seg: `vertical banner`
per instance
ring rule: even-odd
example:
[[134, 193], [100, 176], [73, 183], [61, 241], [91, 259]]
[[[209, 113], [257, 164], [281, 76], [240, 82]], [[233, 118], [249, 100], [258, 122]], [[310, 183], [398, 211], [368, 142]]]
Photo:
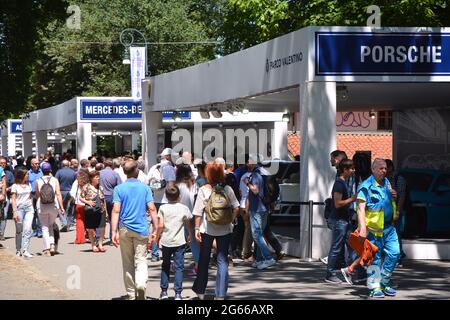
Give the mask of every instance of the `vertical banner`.
[[145, 68], [146, 54], [145, 47], [130, 47], [131, 72], [131, 97], [141, 99], [142, 96], [141, 91], [141, 80], [145, 78]]

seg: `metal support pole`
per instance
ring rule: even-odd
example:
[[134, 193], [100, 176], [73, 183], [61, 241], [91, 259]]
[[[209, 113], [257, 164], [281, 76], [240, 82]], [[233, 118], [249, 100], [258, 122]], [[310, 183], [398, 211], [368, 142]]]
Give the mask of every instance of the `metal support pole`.
[[311, 200], [308, 201], [309, 210], [308, 229], [308, 234], [309, 232], [308, 239], [309, 237], [308, 244], [308, 261], [311, 262], [312, 262], [312, 245], [313, 237], [312, 233], [313, 225], [313, 201]]

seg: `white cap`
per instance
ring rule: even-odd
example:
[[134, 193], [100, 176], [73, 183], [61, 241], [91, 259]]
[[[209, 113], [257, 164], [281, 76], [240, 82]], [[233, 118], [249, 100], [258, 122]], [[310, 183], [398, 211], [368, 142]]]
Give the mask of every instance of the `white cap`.
[[164, 156], [172, 155], [172, 149], [170, 148], [166, 148], [161, 152], [161, 156], [165, 157]]
[[176, 161], [175, 165], [176, 164], [177, 165], [188, 164], [188, 162], [185, 158], [181, 157], [179, 157]]

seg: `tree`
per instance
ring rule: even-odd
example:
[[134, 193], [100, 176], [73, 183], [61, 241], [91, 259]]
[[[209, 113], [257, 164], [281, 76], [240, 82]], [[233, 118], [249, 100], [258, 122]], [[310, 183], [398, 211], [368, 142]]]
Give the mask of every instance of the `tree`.
[[[59, 20], [52, 21], [40, 34], [40, 48], [41, 54], [37, 62], [37, 67], [32, 77], [33, 93], [29, 104], [38, 108], [47, 107], [56, 103], [60, 103], [77, 95], [96, 96], [129, 96], [130, 83], [129, 66], [122, 65], [124, 48], [119, 42], [119, 33], [128, 26], [137, 29], [145, 35], [148, 41], [149, 68], [152, 75], [168, 72], [208, 60], [214, 57], [214, 46], [193, 44], [161, 44], [171, 42], [203, 41], [208, 39], [203, 25], [190, 16], [191, 2], [178, 0], [167, 1], [161, 0], [115, 0], [107, 1], [85, 0], [77, 2], [81, 10], [81, 26], [80, 30], [66, 28]], [[143, 46], [144, 40], [136, 35], [135, 41]]]
[[397, 26], [401, 27], [418, 26], [440, 27], [449, 25], [450, 19], [450, 7], [447, 0], [426, 0], [422, 1], [410, 0], [393, 1], [385, 0], [380, 0], [375, 3], [371, 0], [239, 0], [230, 0], [222, 3], [222, 19], [218, 31], [219, 37], [223, 39], [222, 54], [228, 54], [260, 43], [307, 26], [365, 26], [368, 15], [366, 11], [367, 6], [374, 4], [380, 6], [382, 26]]
[[24, 110], [27, 103], [27, 99], [31, 92], [30, 83], [30, 78], [33, 71], [33, 62], [36, 56], [36, 49], [35, 45], [38, 35], [38, 30], [44, 26], [51, 20], [61, 18], [65, 15], [64, 9], [65, 1], [53, 0], [43, 0], [39, 1], [27, 0], [1, 0], [0, 7], [0, 86], [1, 90], [0, 99], [0, 121], [12, 117], [19, 114]]

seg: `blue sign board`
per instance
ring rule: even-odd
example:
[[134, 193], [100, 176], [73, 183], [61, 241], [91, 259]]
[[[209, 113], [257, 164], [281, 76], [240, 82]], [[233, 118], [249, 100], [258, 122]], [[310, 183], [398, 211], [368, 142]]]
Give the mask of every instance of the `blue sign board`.
[[[187, 112], [183, 111], [184, 112], [178, 112], [182, 120], [190, 120], [191, 118], [191, 112]], [[172, 120], [173, 112], [162, 112], [162, 116], [163, 120]]]
[[142, 101], [140, 100], [101, 100], [94, 100], [84, 99], [80, 101], [80, 119], [83, 120], [141, 120], [142, 116]]
[[316, 41], [315, 54], [315, 72], [317, 76], [336, 75], [388, 75], [411, 76], [427, 76], [438, 75], [443, 76], [450, 75], [450, 33], [382, 33], [346, 32], [316, 32], [315, 37]]
[[22, 121], [10, 121], [10, 126], [9, 131], [10, 129], [10, 134], [22, 134]]

